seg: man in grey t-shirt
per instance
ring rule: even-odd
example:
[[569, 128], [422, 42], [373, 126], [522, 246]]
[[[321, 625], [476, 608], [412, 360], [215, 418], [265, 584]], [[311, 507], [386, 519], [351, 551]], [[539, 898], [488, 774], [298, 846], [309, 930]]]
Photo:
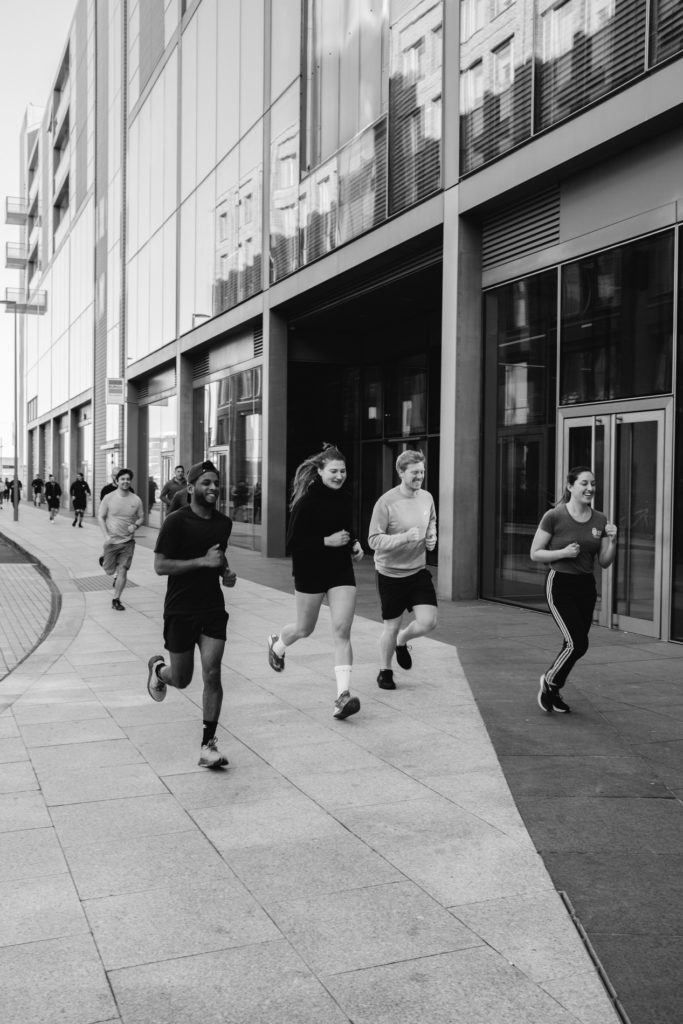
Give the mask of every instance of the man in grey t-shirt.
[[105, 539], [103, 553], [99, 560], [106, 573], [114, 577], [114, 596], [112, 602], [112, 608], [119, 611], [126, 610], [119, 599], [127, 581], [127, 572], [132, 563], [135, 545], [135, 531], [144, 523], [144, 511], [141, 499], [130, 491], [134, 472], [124, 467], [116, 472], [117, 489], [105, 496], [99, 507], [98, 520]]

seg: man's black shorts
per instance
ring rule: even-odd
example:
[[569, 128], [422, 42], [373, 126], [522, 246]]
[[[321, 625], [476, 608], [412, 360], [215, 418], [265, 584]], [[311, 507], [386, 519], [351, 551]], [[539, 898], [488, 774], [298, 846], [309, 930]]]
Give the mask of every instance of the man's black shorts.
[[415, 606], [424, 605], [437, 606], [437, 599], [432, 579], [431, 573], [425, 568], [409, 576], [393, 578], [376, 572], [377, 587], [380, 598], [383, 621], [399, 618], [405, 610], [411, 611]]
[[173, 615], [164, 617], [164, 647], [172, 653], [185, 653], [191, 650], [198, 642], [201, 635], [225, 641], [227, 636], [226, 629], [229, 616], [225, 609], [215, 608], [197, 615]]
[[353, 567], [349, 565], [332, 572], [314, 574], [310, 572], [305, 575], [298, 575], [294, 576], [295, 591], [306, 594], [324, 594], [335, 587], [346, 586], [356, 587], [356, 582]]

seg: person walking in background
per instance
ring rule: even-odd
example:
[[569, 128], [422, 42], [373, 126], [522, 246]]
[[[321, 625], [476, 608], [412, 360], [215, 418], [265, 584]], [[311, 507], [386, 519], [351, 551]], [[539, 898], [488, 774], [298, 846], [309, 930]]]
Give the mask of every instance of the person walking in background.
[[144, 522], [144, 512], [142, 502], [138, 496], [131, 492], [133, 472], [125, 467], [116, 472], [117, 489], [105, 495], [98, 512], [98, 519], [104, 538], [104, 546], [103, 553], [99, 560], [107, 575], [114, 576], [114, 596], [112, 600], [112, 609], [119, 611], [126, 610], [120, 600], [127, 581], [127, 573], [132, 563], [135, 547], [135, 532]]
[[353, 656], [350, 636], [356, 601], [356, 583], [352, 562], [362, 559], [363, 551], [353, 527], [352, 498], [344, 486], [347, 475], [345, 458], [336, 447], [327, 444], [322, 451], [309, 457], [297, 468], [292, 485], [291, 515], [287, 536], [287, 549], [292, 556], [297, 621], [285, 625], [268, 639], [269, 665], [279, 673], [285, 669], [285, 650], [299, 640], [310, 636], [316, 625], [323, 600], [327, 595], [334, 641], [334, 667], [337, 691], [333, 714], [336, 719], [344, 719], [360, 711], [360, 699], [350, 695]]
[[228, 758], [218, 750], [216, 735], [223, 699], [221, 663], [225, 646], [228, 615], [220, 583], [233, 587], [236, 577], [228, 566], [226, 552], [232, 526], [231, 519], [216, 509], [219, 491], [219, 474], [212, 462], [206, 461], [191, 466], [187, 481], [191, 503], [165, 519], [157, 539], [154, 564], [156, 574], [168, 576], [164, 610], [164, 644], [169, 653], [169, 665], [161, 655], [153, 655], [148, 662], [147, 690], [154, 701], [165, 700], [168, 685], [183, 690], [193, 678], [195, 645], [199, 649], [203, 681], [203, 732], [198, 765], [207, 768], [219, 768], [228, 764]]
[[42, 501], [44, 482], [38, 474], [32, 481], [31, 485], [33, 494], [33, 502], [35, 507], [40, 507]]
[[160, 493], [160, 500], [167, 513], [174, 496], [179, 490], [187, 486], [188, 482], [185, 477], [184, 468], [182, 465], [177, 465], [174, 471], [174, 477], [165, 484]]
[[78, 526], [82, 528], [83, 524], [83, 517], [86, 510], [88, 497], [91, 493], [88, 483], [85, 480], [83, 472], [78, 472], [76, 480], [70, 485], [70, 492], [74, 513], [74, 518], [72, 523], [72, 527]]
[[152, 509], [156, 501], [156, 494], [158, 487], [154, 477], [150, 475], [148, 478], [148, 501], [149, 509]]
[[175, 492], [171, 501], [167, 508], [167, 516], [181, 508], [185, 507], [190, 501], [190, 495], [188, 492], [188, 487], [184, 486]]
[[9, 501], [10, 491], [10, 485], [9, 478], [5, 477], [3, 490], [4, 496], [5, 501]]
[[60, 501], [62, 492], [61, 487], [52, 474], [49, 474], [48, 480], [45, 484], [45, 494], [49, 516], [49, 521], [53, 523], [60, 507]]
[[[374, 507], [370, 523], [368, 543], [373, 552], [383, 623], [380, 645], [381, 667], [376, 681], [381, 689], [396, 689], [392, 667], [392, 658], [395, 652], [398, 665], [405, 670], [412, 669], [412, 659], [408, 642], [433, 631], [437, 624], [437, 600], [431, 574], [426, 567], [426, 552], [434, 550], [437, 542], [435, 505], [431, 494], [422, 489], [425, 476], [425, 459], [422, 452], [407, 450], [398, 455], [395, 468], [401, 482], [379, 498]], [[413, 612], [414, 618], [402, 628], [403, 611]]]
[[532, 542], [530, 556], [532, 561], [547, 565], [546, 596], [550, 611], [563, 637], [562, 647], [550, 667], [541, 675], [537, 701], [543, 711], [566, 713], [571, 709], [560, 695], [574, 664], [588, 651], [588, 637], [597, 598], [594, 565], [596, 557], [601, 568], [605, 569], [612, 565], [616, 554], [617, 527], [608, 521], [606, 516], [592, 507], [595, 491], [595, 478], [590, 467], [580, 466], [568, 471], [564, 493], [558, 504], [544, 514]]

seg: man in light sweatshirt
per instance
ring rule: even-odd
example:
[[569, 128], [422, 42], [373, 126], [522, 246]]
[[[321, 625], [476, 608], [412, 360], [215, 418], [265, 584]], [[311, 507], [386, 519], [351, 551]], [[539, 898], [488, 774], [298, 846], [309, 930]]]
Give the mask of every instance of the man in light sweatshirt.
[[[369, 530], [368, 544], [373, 551], [383, 619], [383, 629], [380, 641], [381, 666], [377, 679], [378, 686], [383, 689], [396, 689], [391, 666], [394, 653], [399, 667], [407, 671], [413, 666], [408, 641], [432, 632], [437, 625], [437, 600], [431, 574], [426, 567], [426, 552], [435, 549], [437, 539], [435, 506], [432, 496], [422, 488], [425, 474], [425, 460], [423, 452], [407, 450], [401, 453], [396, 462], [396, 470], [401, 482], [379, 498], [374, 507]], [[413, 612], [413, 617], [405, 627], [401, 628], [404, 611]]]

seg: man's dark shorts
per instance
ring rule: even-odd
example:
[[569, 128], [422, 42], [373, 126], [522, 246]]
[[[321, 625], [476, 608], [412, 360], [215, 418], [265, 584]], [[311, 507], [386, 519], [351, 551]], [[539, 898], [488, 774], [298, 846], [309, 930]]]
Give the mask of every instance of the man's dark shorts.
[[197, 615], [172, 615], [164, 617], [164, 647], [171, 652], [179, 654], [188, 652], [197, 644], [201, 635], [211, 638], [225, 641], [227, 634], [226, 628], [229, 616], [225, 609], [214, 608]]
[[383, 621], [399, 618], [405, 610], [412, 611], [415, 606], [424, 605], [437, 606], [438, 602], [432, 579], [431, 573], [425, 568], [409, 576], [393, 578], [376, 572], [377, 587], [380, 598]]

